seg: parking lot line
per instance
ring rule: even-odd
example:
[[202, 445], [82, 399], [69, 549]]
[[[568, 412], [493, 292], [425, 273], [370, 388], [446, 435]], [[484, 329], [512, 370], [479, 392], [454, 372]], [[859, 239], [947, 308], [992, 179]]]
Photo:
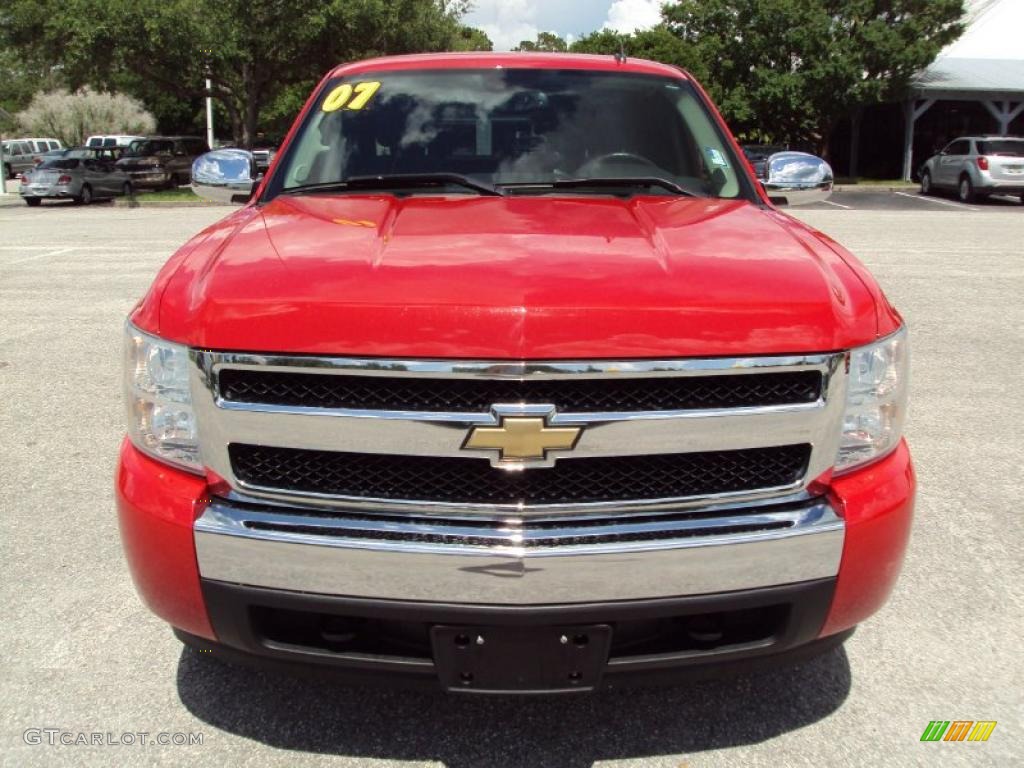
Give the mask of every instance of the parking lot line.
[[[169, 240], [145, 240], [132, 238], [129, 243], [120, 244], [114, 243], [99, 245], [77, 245], [72, 247], [77, 250], [101, 250], [137, 248], [141, 246], [153, 246], [162, 245], [179, 246], [181, 241]], [[48, 250], [63, 247], [60, 243], [29, 245], [0, 245], [0, 251]]]
[[850, 210], [851, 206], [844, 205], [828, 200], [824, 200], [820, 201], [826, 204], [846, 210]]
[[918, 200], [962, 209], [972, 211], [978, 211], [980, 209], [961, 203], [953, 201], [943, 200], [906, 193], [897, 191], [892, 193], [900, 196]]
[[0, 266], [10, 266], [45, 258], [70, 252], [76, 250], [73, 246], [59, 249], [47, 251], [11, 261], [4, 261], [0, 262]]

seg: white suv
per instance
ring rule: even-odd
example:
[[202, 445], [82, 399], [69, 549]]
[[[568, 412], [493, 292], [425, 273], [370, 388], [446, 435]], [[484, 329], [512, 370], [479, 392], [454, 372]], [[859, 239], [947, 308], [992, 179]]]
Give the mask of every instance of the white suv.
[[94, 135], [88, 137], [85, 143], [85, 147], [94, 148], [127, 147], [134, 141], [143, 139], [145, 137], [133, 135]]
[[26, 141], [32, 146], [34, 153], [39, 154], [54, 150], [64, 149], [64, 147], [61, 141], [55, 138], [27, 138], [22, 140]]
[[1018, 196], [1024, 203], [1024, 138], [1000, 136], [961, 137], [951, 142], [938, 154], [928, 159], [921, 168], [920, 176], [922, 194], [931, 194], [940, 189], [955, 190], [961, 202], [970, 203], [993, 194]]

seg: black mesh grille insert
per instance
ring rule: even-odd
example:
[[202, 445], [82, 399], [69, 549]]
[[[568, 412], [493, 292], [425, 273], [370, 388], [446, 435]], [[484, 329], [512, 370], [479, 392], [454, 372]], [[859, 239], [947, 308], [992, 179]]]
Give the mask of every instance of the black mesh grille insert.
[[591, 379], [518, 381], [514, 380], [362, 376], [228, 369], [219, 372], [221, 396], [230, 401], [288, 406], [359, 409], [485, 413], [492, 404], [513, 403], [554, 404], [561, 412], [624, 412], [749, 407], [815, 402], [821, 394], [822, 375], [815, 371], [631, 379], [610, 377]]
[[563, 459], [553, 467], [511, 472], [491, 467], [487, 459], [361, 454], [233, 444], [229, 448], [235, 474], [243, 483], [286, 491], [310, 492], [344, 496], [457, 503], [511, 504], [555, 504], [671, 498], [779, 487], [797, 482], [804, 475], [812, 448], [806, 444], [741, 450], [635, 456]]

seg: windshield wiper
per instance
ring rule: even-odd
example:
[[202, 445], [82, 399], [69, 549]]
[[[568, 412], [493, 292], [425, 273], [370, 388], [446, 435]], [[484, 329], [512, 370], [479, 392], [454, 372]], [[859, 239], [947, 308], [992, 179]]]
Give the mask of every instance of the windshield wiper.
[[454, 186], [465, 188], [486, 196], [502, 196], [502, 192], [496, 188], [455, 173], [418, 173], [416, 174], [404, 174], [356, 176], [337, 181], [304, 185], [283, 189], [284, 194], [296, 194], [337, 191], [384, 190]]
[[619, 187], [661, 188], [678, 195], [697, 197], [702, 196], [697, 193], [687, 189], [668, 179], [654, 176], [644, 177], [605, 177], [557, 179], [545, 182], [529, 182], [505, 184], [501, 186], [517, 189], [542, 188], [552, 188], [557, 189]]

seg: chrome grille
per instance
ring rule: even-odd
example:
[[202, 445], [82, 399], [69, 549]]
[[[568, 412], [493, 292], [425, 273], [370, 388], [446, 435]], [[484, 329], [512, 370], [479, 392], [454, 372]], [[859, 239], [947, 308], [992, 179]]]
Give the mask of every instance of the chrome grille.
[[539, 505], [676, 498], [794, 486], [804, 474], [810, 454], [810, 445], [796, 445], [742, 450], [560, 460], [554, 467], [510, 472], [481, 459], [344, 453], [237, 444], [229, 448], [235, 476], [248, 485], [338, 496], [466, 504], [509, 505]]
[[560, 411], [585, 413], [659, 411], [754, 407], [815, 402], [821, 395], [822, 373], [811, 371], [675, 378], [529, 380], [391, 377], [228, 369], [220, 375], [220, 395], [227, 401], [273, 405], [343, 409], [477, 413], [486, 413], [493, 404], [518, 403], [540, 403], [552, 405]]
[[[233, 499], [362, 510], [368, 514], [394, 513], [501, 519], [557, 515], [606, 515], [806, 499], [812, 481], [831, 467], [836, 453], [846, 389], [845, 353], [772, 357], [632, 361], [526, 362], [362, 359], [219, 352], [193, 350], [193, 393], [206, 466], [226, 481]], [[493, 426], [510, 413], [535, 416], [542, 411], [552, 427], [566, 424], [583, 428], [575, 448], [546, 468], [510, 470], [490, 466], [484, 453], [464, 450], [467, 435], [475, 426]]]

